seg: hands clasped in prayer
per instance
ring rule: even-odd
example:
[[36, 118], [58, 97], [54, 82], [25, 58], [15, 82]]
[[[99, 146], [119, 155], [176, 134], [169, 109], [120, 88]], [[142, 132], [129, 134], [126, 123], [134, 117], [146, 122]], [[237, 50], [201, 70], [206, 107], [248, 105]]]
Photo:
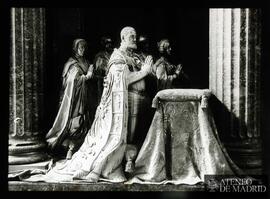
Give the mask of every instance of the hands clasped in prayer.
[[147, 56], [143, 65], [142, 66], [142, 70], [147, 71], [145, 72], [149, 73], [151, 72], [151, 68], [153, 65], [153, 57], [149, 55], [150, 56]]
[[[113, 182], [121, 182], [126, 181], [126, 176], [134, 172], [134, 164], [138, 153], [139, 147], [134, 137], [140, 133], [140, 122], [139, 118], [145, 118], [145, 112], [151, 107], [151, 101], [146, 91], [146, 83], [145, 78], [149, 75], [154, 75], [158, 84], [159, 80], [168, 81], [164, 76], [176, 75], [180, 76], [182, 69], [181, 63], [176, 68], [166, 60], [171, 50], [167, 41], [162, 43], [161, 59], [158, 64], [153, 65], [154, 59], [148, 52], [148, 46], [146, 37], [142, 37], [139, 42], [139, 49], [137, 49], [136, 32], [134, 28], [130, 27], [124, 27], [120, 34], [121, 40], [120, 49], [115, 49], [111, 54], [112, 40], [106, 37], [102, 38], [103, 51], [99, 52], [96, 56], [93, 64], [89, 64], [84, 57], [84, 52], [86, 48], [86, 42], [81, 39], [76, 40], [73, 47], [75, 54], [65, 66], [65, 70], [68, 71], [73, 68], [76, 73], [64, 73], [69, 75], [66, 81], [70, 83], [65, 88], [65, 94], [62, 105], [53, 128], [55, 130], [53, 138], [51, 137], [49, 141], [59, 146], [69, 139], [72, 140], [69, 150], [66, 157], [68, 159], [64, 166], [52, 168], [48, 174], [52, 178], [56, 176], [67, 177], [64, 179], [82, 179], [93, 182], [97, 182], [101, 179]], [[99, 94], [99, 96], [89, 95], [87, 80], [97, 78]], [[89, 104], [94, 97], [100, 98], [98, 108], [95, 112], [94, 118], [90, 121], [89, 112]], [[71, 133], [71, 126], [76, 126], [76, 133]], [[78, 137], [83, 138], [83, 142], [73, 142]], [[126, 162], [125, 169], [122, 168], [122, 161]], [[59, 136], [59, 129], [62, 129], [63, 133]], [[62, 121], [66, 121], [64, 125], [60, 125]], [[171, 88], [167, 86], [162, 89]], [[96, 143], [94, 147], [92, 143]]]

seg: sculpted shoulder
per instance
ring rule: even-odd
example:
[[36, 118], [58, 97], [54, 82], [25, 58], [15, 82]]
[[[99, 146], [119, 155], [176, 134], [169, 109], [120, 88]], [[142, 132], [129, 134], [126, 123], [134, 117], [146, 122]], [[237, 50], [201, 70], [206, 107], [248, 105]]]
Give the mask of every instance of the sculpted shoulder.
[[125, 59], [125, 55], [118, 49], [114, 49], [114, 50], [110, 58], [109, 63], [121, 62], [125, 62], [126, 61]]
[[110, 70], [124, 70], [124, 68], [126, 64], [125, 56], [122, 54], [120, 50], [116, 49], [115, 48], [110, 58], [108, 65], [108, 69], [107, 73]]
[[152, 68], [153, 73], [156, 73], [158, 67], [164, 67], [164, 60], [162, 57], [158, 59], [155, 63]]
[[65, 63], [62, 75], [63, 77], [66, 76], [67, 72], [71, 69], [71, 66], [75, 64], [76, 62], [77, 64], [77, 60], [73, 59], [75, 58], [70, 57], [66, 63]]
[[99, 51], [101, 52], [98, 52], [95, 56], [94, 60], [97, 60], [99, 58], [108, 60], [110, 57], [110, 55], [104, 51]]

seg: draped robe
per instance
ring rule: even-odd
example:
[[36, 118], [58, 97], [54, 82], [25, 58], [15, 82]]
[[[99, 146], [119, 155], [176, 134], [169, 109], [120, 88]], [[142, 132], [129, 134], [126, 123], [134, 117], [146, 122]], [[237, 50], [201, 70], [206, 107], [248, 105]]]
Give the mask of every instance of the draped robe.
[[[108, 85], [104, 89], [102, 94], [101, 101], [96, 111], [95, 118], [91, 127], [88, 132], [82, 145], [78, 151], [74, 154], [70, 160], [60, 161], [56, 162], [54, 166], [44, 175], [39, 175], [32, 176], [26, 180], [28, 181], [36, 181], [59, 182], [78, 180], [89, 180], [88, 176], [93, 175], [98, 176], [99, 180], [114, 182], [121, 182], [126, 181], [121, 165], [124, 155], [126, 147], [127, 126], [128, 116], [128, 84], [127, 79], [128, 67], [123, 56], [119, 50], [115, 50], [111, 57], [108, 65], [109, 69], [107, 76]], [[83, 175], [79, 175], [77, 174], [83, 171]]]
[[[95, 107], [91, 106], [92, 100], [91, 82], [88, 81], [85, 76], [89, 67], [88, 61], [82, 62], [75, 57], [71, 57], [65, 65], [62, 76], [63, 80], [63, 85], [62, 89], [63, 91], [60, 102], [60, 106], [56, 118], [52, 127], [46, 136], [49, 148], [54, 151], [60, 146], [63, 145], [64, 140], [72, 138], [78, 142], [82, 142], [93, 120]], [[89, 103], [89, 98], [91, 98], [91, 103]]]

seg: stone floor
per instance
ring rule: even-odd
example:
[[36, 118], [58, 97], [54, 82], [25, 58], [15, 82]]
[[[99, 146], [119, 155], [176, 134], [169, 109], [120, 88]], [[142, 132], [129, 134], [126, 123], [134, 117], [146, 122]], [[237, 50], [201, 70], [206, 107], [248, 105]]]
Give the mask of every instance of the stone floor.
[[[118, 191], [147, 192], [151, 191], [158, 192], [169, 192], [173, 191], [184, 192], [188, 191], [189, 192], [199, 192], [204, 191], [204, 184], [190, 185], [178, 185], [168, 184], [164, 185], [144, 184], [133, 184], [113, 183], [115, 184], [105, 182], [96, 184], [95, 183], [83, 182], [48, 183], [46, 182], [33, 182], [19, 181], [19, 179], [14, 178], [8, 182], [8, 190], [11, 191], [97, 191], [95, 192], [104, 191]], [[50, 161], [48, 160], [46, 161], [37, 163], [22, 165], [9, 165], [9, 173], [15, 172], [15, 173], [21, 170], [34, 169], [32, 168], [41, 169], [46, 169]]]
[[86, 183], [54, 183], [34, 182], [9, 181], [8, 186], [9, 191], [118, 191], [147, 192], [151, 191], [158, 192], [178, 191], [191, 192], [199, 192], [204, 191], [204, 185], [174, 185], [170, 184], [166, 185], [161, 185], [137, 184], [127, 185], [122, 183], [112, 184], [103, 183], [98, 184]]

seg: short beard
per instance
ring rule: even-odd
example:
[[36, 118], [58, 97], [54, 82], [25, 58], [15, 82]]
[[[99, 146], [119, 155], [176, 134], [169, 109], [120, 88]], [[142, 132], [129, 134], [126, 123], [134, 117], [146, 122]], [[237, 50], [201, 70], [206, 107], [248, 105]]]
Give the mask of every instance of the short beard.
[[137, 45], [135, 44], [130, 44], [132, 45], [128, 45], [127, 48], [134, 50], [138, 49], [137, 48]]

